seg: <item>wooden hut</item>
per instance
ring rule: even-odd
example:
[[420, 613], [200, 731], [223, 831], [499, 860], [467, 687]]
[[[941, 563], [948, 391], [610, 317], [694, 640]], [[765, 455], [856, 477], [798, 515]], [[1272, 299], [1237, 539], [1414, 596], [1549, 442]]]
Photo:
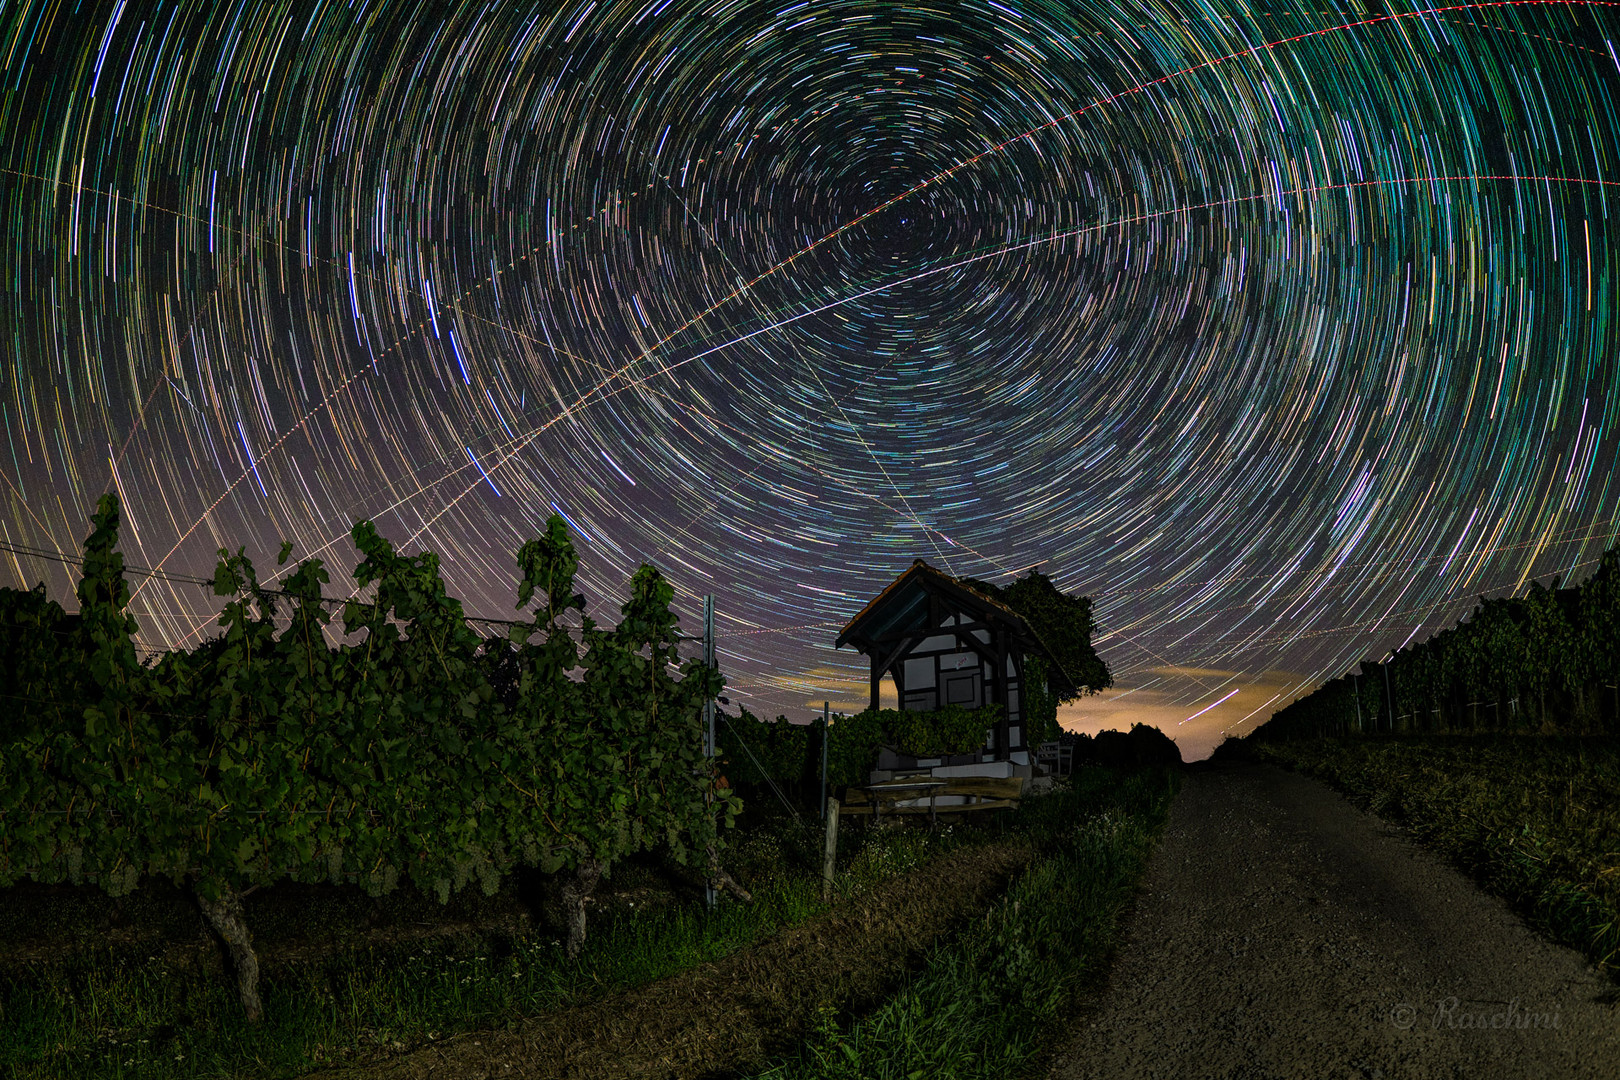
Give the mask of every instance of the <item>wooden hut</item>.
[[893, 677], [901, 709], [930, 710], [950, 704], [972, 709], [991, 703], [1005, 706], [1005, 717], [988, 732], [985, 745], [973, 753], [921, 760], [885, 748], [870, 779], [876, 784], [899, 775], [929, 773], [937, 777], [1032, 777], [1034, 765], [1021, 710], [1026, 656], [1040, 655], [1056, 679], [1062, 669], [1023, 617], [1001, 602], [918, 559], [842, 628], [835, 647], [853, 646], [870, 658], [871, 708], [878, 708], [880, 683], [885, 674]]

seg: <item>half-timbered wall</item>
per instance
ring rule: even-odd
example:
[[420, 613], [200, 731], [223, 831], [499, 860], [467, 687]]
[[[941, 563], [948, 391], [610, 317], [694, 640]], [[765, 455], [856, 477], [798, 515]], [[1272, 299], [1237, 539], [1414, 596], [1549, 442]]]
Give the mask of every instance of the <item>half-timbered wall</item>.
[[971, 709], [994, 703], [1003, 706], [1002, 718], [988, 730], [983, 748], [937, 761], [910, 758], [885, 748], [874, 777], [892, 770], [927, 768], [939, 775], [1028, 775], [1032, 766], [1022, 715], [1024, 649], [1042, 647], [1020, 616], [916, 560], [912, 568], [857, 616], [839, 637], [838, 644], [855, 643], [869, 659], [871, 708], [877, 709], [885, 675], [893, 681], [900, 709], [927, 711], [951, 704]]
[[991, 703], [1005, 704], [1007, 719], [987, 733], [985, 755], [1005, 758], [1010, 752], [1024, 750], [1020, 706], [1021, 657], [1006, 650], [987, 627], [962, 614], [949, 614], [933, 626], [956, 631], [932, 635], [917, 642], [890, 670], [902, 709], [926, 711], [950, 704], [972, 709]]

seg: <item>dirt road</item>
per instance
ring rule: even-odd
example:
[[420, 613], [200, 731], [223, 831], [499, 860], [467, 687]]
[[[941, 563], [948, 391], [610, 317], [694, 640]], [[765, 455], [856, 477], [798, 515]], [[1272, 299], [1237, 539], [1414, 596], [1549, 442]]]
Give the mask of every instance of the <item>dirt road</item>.
[[1594, 972], [1579, 953], [1548, 943], [1524, 926], [1508, 908], [1377, 818], [1360, 811], [1322, 784], [1268, 765], [1239, 764], [1192, 771], [1175, 804], [1107, 988], [1080, 1016], [1071, 1043], [1055, 1057], [1054, 1080], [1136, 1078], [1463, 1078], [1620, 1078], [1620, 1016], [1614, 984]]

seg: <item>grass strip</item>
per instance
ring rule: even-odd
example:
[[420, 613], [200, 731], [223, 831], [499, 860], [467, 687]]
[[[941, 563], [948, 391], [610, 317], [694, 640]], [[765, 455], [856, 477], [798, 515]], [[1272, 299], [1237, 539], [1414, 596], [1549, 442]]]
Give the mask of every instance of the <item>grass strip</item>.
[[1117, 940], [1122, 914], [1131, 902], [1178, 786], [1178, 774], [1152, 770], [1117, 777], [1103, 769], [1078, 771], [1071, 791], [1026, 803], [1014, 823], [1036, 844], [1040, 854], [985, 916], [954, 941], [935, 949], [923, 970], [880, 1007], [854, 1020], [842, 1019], [834, 1003], [825, 1003], [818, 1011], [811, 1036], [794, 1052], [759, 1074], [757, 1080], [1002, 1080], [1039, 1072], [1051, 1047], [1044, 1038], [1080, 995], [1098, 984]]
[[1553, 940], [1579, 950], [1600, 967], [1613, 971], [1620, 958], [1620, 738], [1493, 733], [1464, 735], [1420, 735], [1260, 744], [1256, 755], [1323, 780], [1376, 814], [1404, 825], [1418, 839], [1514, 907], [1536, 929]]
[[819, 1009], [864, 1010], [882, 1000], [924, 954], [928, 945], [986, 910], [1031, 856], [1030, 847], [1017, 838], [1007, 842], [967, 847], [854, 896], [808, 922], [783, 931], [754, 947], [623, 994], [529, 1020], [500, 1031], [472, 1033], [376, 1067], [317, 1074], [321, 1080], [419, 1080], [448, 1076], [542, 1076], [556, 1080], [629, 1080], [641, 1077], [706, 1077], [731, 1072], [788, 1047], [808, 1032]]
[[[346, 950], [316, 961], [267, 965], [263, 986], [267, 1021], [258, 1027], [246, 1026], [229, 979], [158, 955], [133, 959], [113, 952], [76, 954], [63, 963], [27, 964], [22, 973], [0, 979], [0, 1075], [21, 1080], [144, 1078], [182, 1080], [204, 1077], [282, 1078], [332, 1066], [373, 1062], [466, 1032], [483, 1030], [579, 1005], [720, 959], [826, 910], [817, 879], [795, 868], [791, 848], [809, 841], [784, 825], [739, 836], [728, 865], [756, 896], [753, 905], [724, 902], [713, 912], [666, 896], [608, 918], [595, 918], [583, 954], [570, 963], [553, 935], [536, 927], [520, 933], [444, 936], [397, 945]], [[991, 838], [974, 829], [866, 834], [852, 828], [840, 860], [845, 891], [859, 893], [944, 855]]]

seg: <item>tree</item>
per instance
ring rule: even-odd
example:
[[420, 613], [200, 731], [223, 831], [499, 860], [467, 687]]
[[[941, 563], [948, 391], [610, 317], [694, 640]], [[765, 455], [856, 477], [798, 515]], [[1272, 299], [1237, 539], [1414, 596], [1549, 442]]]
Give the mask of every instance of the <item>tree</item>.
[[1025, 619], [1057, 664], [1057, 671], [1049, 671], [1046, 659], [1035, 653], [1025, 654], [1024, 713], [1030, 743], [1037, 744], [1057, 737], [1056, 707], [1113, 686], [1112, 675], [1105, 661], [1096, 653], [1091, 640], [1096, 629], [1090, 597], [1064, 593], [1039, 569], [1031, 569], [1027, 575], [1004, 588], [976, 579], [962, 579], [965, 585], [1007, 605]]

